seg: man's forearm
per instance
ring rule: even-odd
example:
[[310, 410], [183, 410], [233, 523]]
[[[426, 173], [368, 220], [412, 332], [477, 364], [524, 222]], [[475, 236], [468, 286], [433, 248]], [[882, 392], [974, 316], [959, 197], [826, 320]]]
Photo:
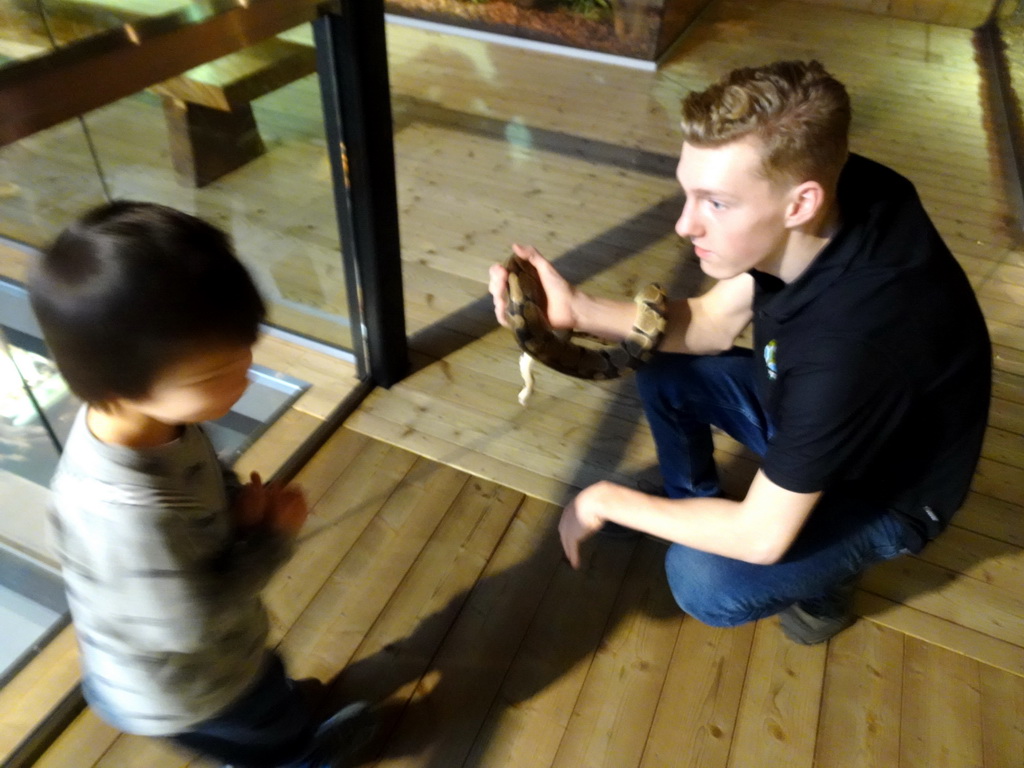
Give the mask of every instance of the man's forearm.
[[632, 489], [610, 483], [599, 483], [583, 491], [574, 503], [578, 505], [580, 514], [598, 522], [611, 521], [669, 541], [703, 551], [752, 563], [765, 564], [777, 561], [792, 538], [784, 525], [779, 529], [766, 529], [763, 519], [754, 520], [749, 508], [742, 502], [719, 498], [670, 499], [648, 495]]
[[[724, 332], [710, 323], [707, 319], [695, 318], [691, 300], [677, 300], [669, 303], [666, 330], [659, 349], [666, 352], [696, 354], [717, 354], [730, 348], [735, 340], [729, 329]], [[636, 320], [637, 307], [635, 303], [596, 297], [578, 291], [573, 297], [573, 314], [576, 320], [576, 330], [612, 341], [620, 341], [628, 335]]]
[[627, 336], [634, 323], [636, 312], [636, 305], [632, 302], [616, 300], [592, 296], [578, 290], [573, 297], [573, 315], [576, 321], [575, 330], [612, 341], [620, 341]]

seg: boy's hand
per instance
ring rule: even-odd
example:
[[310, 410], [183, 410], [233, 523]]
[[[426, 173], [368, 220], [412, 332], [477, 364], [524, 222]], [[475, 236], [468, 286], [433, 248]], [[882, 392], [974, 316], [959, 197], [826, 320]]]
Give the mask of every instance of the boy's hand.
[[247, 530], [259, 527], [265, 527], [279, 534], [290, 536], [296, 535], [308, 516], [308, 507], [302, 491], [298, 486], [292, 485], [283, 487], [275, 483], [264, 485], [258, 472], [251, 472], [250, 481], [238, 491], [232, 511], [235, 523], [239, 529]]
[[251, 529], [260, 526], [263, 522], [266, 515], [269, 496], [267, 487], [263, 485], [261, 477], [258, 472], [252, 472], [250, 476], [251, 482], [243, 486], [236, 495], [232, 509], [232, 513], [235, 525], [240, 529]]
[[269, 495], [264, 524], [274, 532], [288, 536], [294, 536], [298, 534], [309, 514], [308, 506], [301, 488], [295, 485], [283, 487], [272, 485], [269, 489]]

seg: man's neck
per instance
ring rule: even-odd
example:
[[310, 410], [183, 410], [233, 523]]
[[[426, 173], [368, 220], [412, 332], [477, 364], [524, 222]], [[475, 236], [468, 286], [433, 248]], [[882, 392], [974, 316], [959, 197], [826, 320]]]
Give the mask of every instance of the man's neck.
[[88, 427], [93, 435], [102, 442], [131, 448], [151, 448], [166, 444], [178, 438], [184, 429], [179, 425], [167, 424], [132, 409], [127, 409], [113, 405], [110, 410], [102, 410], [92, 407], [88, 409], [86, 417]]
[[779, 257], [766, 261], [763, 265], [759, 265], [758, 270], [774, 275], [787, 284], [791, 283], [801, 276], [814, 261], [835, 235], [841, 223], [840, 211], [837, 204], [834, 203], [805, 227], [790, 231]]

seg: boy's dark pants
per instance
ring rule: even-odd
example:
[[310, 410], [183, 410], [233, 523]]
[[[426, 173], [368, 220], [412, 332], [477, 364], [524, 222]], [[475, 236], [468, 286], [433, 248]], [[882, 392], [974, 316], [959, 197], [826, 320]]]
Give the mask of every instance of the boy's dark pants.
[[310, 707], [296, 683], [286, 675], [281, 659], [276, 653], [270, 653], [264, 674], [244, 696], [217, 716], [199, 724], [191, 730], [171, 737], [176, 743], [239, 768], [274, 768], [291, 764], [300, 765], [303, 758], [309, 753], [318, 724]]

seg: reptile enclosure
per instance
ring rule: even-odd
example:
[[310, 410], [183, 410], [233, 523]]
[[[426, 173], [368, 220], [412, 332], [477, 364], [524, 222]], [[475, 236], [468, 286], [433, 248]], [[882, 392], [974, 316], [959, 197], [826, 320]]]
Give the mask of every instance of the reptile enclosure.
[[712, 0], [386, 0], [388, 13], [489, 32], [655, 62]]
[[[392, 14], [504, 35], [627, 57], [648, 62], [657, 62], [704, 10], [712, 4], [712, 0], [385, 0], [386, 10]], [[803, 0], [813, 15], [813, 6], [835, 7], [933, 24], [974, 29], [985, 23], [998, 3], [994, 0]], [[755, 8], [764, 3], [770, 5], [770, 0], [751, 0], [747, 8]], [[1017, 5], [1009, 0], [1002, 5]]]

